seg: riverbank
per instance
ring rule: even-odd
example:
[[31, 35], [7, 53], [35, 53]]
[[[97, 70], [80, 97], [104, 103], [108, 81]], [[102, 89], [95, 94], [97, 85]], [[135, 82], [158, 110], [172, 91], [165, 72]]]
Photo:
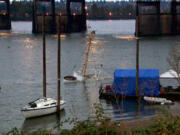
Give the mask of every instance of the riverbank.
[[74, 128], [70, 130], [61, 130], [55, 133], [54, 132], [53, 130], [46, 130], [40, 129], [31, 133], [26, 132], [22, 132], [15, 128], [7, 133], [7, 135], [154, 135], [179, 135], [180, 133], [180, 117], [171, 115], [171, 114], [165, 112], [163, 115], [159, 115], [157, 118], [141, 119], [129, 121], [116, 122], [112, 122], [110, 119], [102, 117], [98, 114], [96, 114], [96, 118], [94, 119], [90, 119], [83, 121], [73, 121], [75, 124]]

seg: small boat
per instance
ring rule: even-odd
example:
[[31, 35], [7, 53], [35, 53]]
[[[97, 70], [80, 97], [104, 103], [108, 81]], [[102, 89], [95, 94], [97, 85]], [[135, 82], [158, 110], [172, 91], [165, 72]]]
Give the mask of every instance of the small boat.
[[83, 82], [85, 78], [81, 75], [81, 72], [75, 72], [74, 71], [73, 76], [65, 76], [63, 80], [64, 83], [68, 83], [79, 82]]
[[180, 77], [180, 74], [177, 74], [177, 72], [171, 69], [170, 70], [160, 75], [160, 78], [171, 79]]
[[165, 99], [167, 98], [153, 97], [144, 96], [143, 99], [148, 102], [151, 103], [155, 103], [163, 105], [166, 104], [172, 104], [174, 103], [170, 100]]
[[[57, 112], [57, 100], [53, 99], [54, 98], [50, 98], [42, 97], [44, 98], [40, 98], [32, 102], [28, 103], [28, 105], [27, 105], [21, 109], [22, 115], [26, 118], [30, 118], [35, 117], [42, 116], [50, 114]], [[65, 105], [65, 101], [64, 100], [60, 100], [60, 110], [63, 110]]]
[[63, 80], [64, 83], [68, 83], [79, 82], [83, 82], [85, 80], [86, 76], [86, 71], [88, 62], [88, 58], [91, 46], [92, 42], [91, 44], [93, 37], [94, 39], [95, 31], [92, 31], [89, 37], [89, 40], [87, 50], [85, 54], [85, 60], [83, 65], [83, 69], [81, 73], [81, 71], [74, 72], [72, 76], [65, 76]]
[[65, 76], [63, 80], [64, 83], [70, 83], [77, 82], [77, 78], [73, 76], [68, 75], [70, 76]]

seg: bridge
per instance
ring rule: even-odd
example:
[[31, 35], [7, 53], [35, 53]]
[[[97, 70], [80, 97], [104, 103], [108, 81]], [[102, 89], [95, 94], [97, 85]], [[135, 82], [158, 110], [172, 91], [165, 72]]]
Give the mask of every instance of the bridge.
[[10, 5], [9, 0], [0, 0], [0, 2], [5, 2], [6, 6], [6, 11], [0, 14], [0, 30], [5, 30], [3, 29], [7, 30], [11, 29], [11, 25], [10, 12]]
[[[56, 33], [57, 31], [57, 26], [58, 16], [60, 16], [61, 27], [61, 31], [65, 33], [68, 32], [78, 32], [85, 31], [86, 29], [86, 19], [85, 0], [67, 0], [66, 3], [66, 14], [56, 13], [55, 12], [55, 0], [33, 0], [33, 15], [32, 20], [33, 24], [32, 31], [34, 33], [41, 33], [42, 31], [42, 20], [44, 13], [45, 15], [46, 32], [51, 33]], [[171, 35], [175, 35], [180, 34], [180, 2], [175, 0], [170, 1], [169, 4], [170, 2], [169, 12], [163, 12], [161, 8], [161, 4], [160, 0], [152, 1], [143, 1], [137, 0], [136, 3], [136, 31], [135, 33], [139, 36], [152, 36]], [[11, 29], [10, 7], [9, 0], [0, 0], [1, 1], [5, 2], [6, 6], [6, 11], [1, 13], [0, 11], [0, 29]], [[47, 9], [51, 11], [48, 14], [45, 10], [43, 13], [38, 12], [38, 4], [44, 2], [49, 3], [50, 7]], [[75, 15], [71, 13], [72, 10], [71, 3], [80, 3], [81, 5], [81, 10], [80, 14]]]
[[[66, 15], [61, 15], [61, 13], [57, 14], [55, 14], [55, 0], [33, 0], [33, 8], [32, 27], [32, 32], [35, 33], [41, 33], [42, 31], [43, 14], [44, 16], [45, 14], [45, 24], [46, 32], [49, 33], [56, 33], [57, 31], [58, 17], [60, 17], [61, 31], [61, 32], [65, 33], [72, 32], [77, 32], [86, 31], [86, 17], [85, 4], [85, 0], [67, 0], [66, 5]], [[7, 30], [11, 29], [11, 22], [10, 15], [9, 0], [0, 0], [1, 1], [5, 2], [6, 6], [6, 11], [0, 14], [0, 29], [3, 30]], [[80, 3], [81, 5], [81, 10], [80, 14], [74, 15], [71, 12], [71, 8], [70, 6], [71, 2]], [[42, 3], [45, 2], [50, 4], [50, 13], [46, 13], [45, 9], [43, 13], [39, 13], [38, 10], [38, 3]]]
[[170, 1], [170, 3], [169, 12], [163, 12], [161, 9], [160, 4], [160, 0], [156, 1], [137, 1], [136, 6], [136, 32], [138, 36], [155, 36], [172, 35], [176, 35], [180, 34], [180, 2], [175, 0]]

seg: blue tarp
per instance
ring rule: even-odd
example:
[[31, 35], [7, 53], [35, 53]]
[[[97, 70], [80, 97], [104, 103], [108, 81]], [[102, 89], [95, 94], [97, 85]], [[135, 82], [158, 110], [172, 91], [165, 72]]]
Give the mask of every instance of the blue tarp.
[[[129, 96], [136, 96], [136, 70], [134, 69], [116, 69], [114, 72], [114, 79], [112, 92], [114, 92], [117, 94], [121, 94]], [[159, 94], [159, 70], [157, 69], [140, 69], [139, 72], [139, 93], [140, 95], [151, 96], [158, 96]]]

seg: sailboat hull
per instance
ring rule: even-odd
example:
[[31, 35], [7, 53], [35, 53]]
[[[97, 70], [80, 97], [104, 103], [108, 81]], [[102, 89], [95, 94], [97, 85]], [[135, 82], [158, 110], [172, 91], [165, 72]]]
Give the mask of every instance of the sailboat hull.
[[[30, 109], [23, 109], [21, 110], [22, 114], [25, 118], [30, 118], [42, 116], [52, 114], [57, 112], [57, 106], [50, 106], [52, 107], [48, 107], [44, 108], [46, 107], [42, 108]], [[60, 110], [63, 110], [64, 108], [64, 104], [60, 106]]]

